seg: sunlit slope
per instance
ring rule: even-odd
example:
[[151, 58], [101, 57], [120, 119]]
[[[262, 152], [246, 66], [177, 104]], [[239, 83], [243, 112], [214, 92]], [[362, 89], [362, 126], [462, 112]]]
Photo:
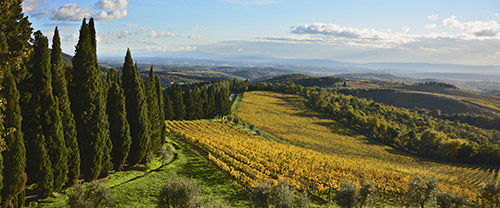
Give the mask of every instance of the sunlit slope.
[[[426, 177], [435, 177], [440, 183], [441, 189], [451, 189], [455, 192], [464, 194], [471, 198], [476, 198], [478, 191], [485, 183], [492, 179], [496, 179], [496, 174], [494, 170], [485, 168], [457, 166], [426, 161], [407, 155], [390, 147], [380, 144], [346, 128], [339, 123], [306, 108], [304, 104], [304, 99], [298, 96], [272, 92], [255, 91], [246, 93], [236, 114], [245, 121], [254, 124], [258, 127], [298, 146], [340, 158], [348, 163], [353, 165], [347, 171], [368, 173], [375, 170], [392, 173], [396, 176], [402, 175], [406, 178], [417, 174]], [[383, 179], [367, 175], [361, 176], [358, 180], [378, 181]], [[407, 187], [402, 180], [400, 187]]]

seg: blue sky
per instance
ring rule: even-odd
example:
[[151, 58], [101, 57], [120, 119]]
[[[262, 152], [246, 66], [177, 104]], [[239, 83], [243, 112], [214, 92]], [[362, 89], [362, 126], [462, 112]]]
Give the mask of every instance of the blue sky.
[[55, 26], [59, 26], [63, 43], [63, 51], [72, 55], [77, 41], [79, 26], [83, 17], [94, 17], [96, 21], [99, 56], [123, 56], [128, 46], [132, 51], [133, 55], [140, 56], [179, 54], [197, 54], [206, 53], [236, 56], [271, 56], [285, 58], [327, 59], [354, 62], [421, 62], [484, 65], [500, 65], [500, 0], [441, 0], [437, 1], [415, 0], [344, 0], [151, 0], [24, 0], [24, 11], [29, 16], [34, 28], [51, 37]]

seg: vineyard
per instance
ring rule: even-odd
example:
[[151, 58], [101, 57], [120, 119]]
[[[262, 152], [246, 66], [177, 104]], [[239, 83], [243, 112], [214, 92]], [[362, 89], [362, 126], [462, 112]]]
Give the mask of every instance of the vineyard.
[[[309, 181], [309, 189], [313, 183], [317, 183], [316, 190], [322, 191], [337, 187], [339, 181], [348, 180], [358, 183], [365, 181], [371, 181], [377, 184], [377, 187], [390, 195], [394, 194], [398, 195], [403, 193], [408, 187], [407, 181], [416, 174], [425, 177], [433, 177], [438, 180], [440, 189], [447, 190], [466, 196], [472, 200], [478, 200], [481, 188], [491, 180], [498, 180], [498, 170], [483, 167], [459, 165], [432, 162], [416, 158], [367, 138], [347, 128], [340, 123], [325, 117], [308, 109], [304, 104], [304, 99], [299, 96], [279, 93], [257, 91], [246, 93], [239, 107], [237, 114], [243, 120], [256, 126], [296, 146], [283, 145], [265, 141], [278, 149], [287, 149], [298, 148], [313, 160], [305, 162], [301, 157], [304, 166], [294, 165], [294, 167], [305, 169], [305, 172], [320, 172], [315, 181]], [[263, 142], [256, 139], [249, 138], [254, 148], [260, 149]], [[286, 172], [278, 173], [294, 179], [302, 183], [301, 178]], [[312, 163], [320, 163], [319, 167], [313, 167]], [[293, 154], [299, 151], [294, 149]], [[267, 156], [262, 156], [265, 161]]]

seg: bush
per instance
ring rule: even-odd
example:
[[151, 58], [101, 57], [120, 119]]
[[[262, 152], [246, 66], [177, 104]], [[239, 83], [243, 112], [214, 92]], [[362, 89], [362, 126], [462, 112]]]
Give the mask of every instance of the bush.
[[162, 166], [169, 163], [173, 158], [175, 153], [175, 148], [170, 144], [169, 143], [162, 145], [162, 146], [159, 152], [159, 153], [161, 157]]
[[267, 208], [271, 205], [276, 208], [293, 208], [291, 207], [300, 208], [306, 208], [310, 206], [310, 201], [306, 193], [297, 193], [286, 181], [280, 180], [276, 186], [271, 186], [265, 183], [261, 183], [256, 186], [252, 191], [252, 199], [256, 207], [263, 208]]
[[296, 195], [295, 193], [294, 205], [295, 207], [300, 208], [305, 208], [310, 207], [311, 202], [307, 194], [305, 193], [297, 193]]
[[266, 183], [260, 183], [253, 189], [252, 194], [252, 199], [256, 206], [261, 208], [265, 208], [269, 207], [270, 200], [272, 187]]
[[73, 192], [69, 194], [67, 204], [72, 208], [79, 208], [100, 207], [113, 207], [114, 205], [113, 198], [110, 191], [107, 188], [96, 182], [92, 182], [85, 184], [76, 186], [73, 191]]
[[239, 124], [240, 121], [239, 118], [236, 117], [233, 119], [233, 123], [238, 124]]
[[428, 203], [432, 202], [434, 196], [436, 191], [437, 191], [437, 184], [436, 180], [432, 178], [428, 179], [424, 182], [420, 176], [415, 176], [410, 182], [410, 186], [408, 190], [407, 191], [406, 195], [408, 206], [415, 205], [422, 207], [423, 207]]
[[372, 206], [375, 200], [376, 195], [377, 193], [377, 189], [374, 183], [363, 183], [361, 188], [359, 192], [360, 197], [359, 202], [361, 206]]
[[444, 208], [456, 208], [466, 204], [467, 202], [467, 200], [462, 196], [454, 194], [447, 192], [440, 192], [436, 194], [436, 200], [439, 207]]
[[167, 208], [171, 207], [178, 208], [190, 208], [199, 207], [200, 203], [200, 197], [199, 199], [200, 189], [199, 185], [194, 179], [172, 178], [161, 187], [160, 193], [158, 199], [158, 208]]
[[271, 191], [271, 204], [275, 206], [273, 207], [280, 208], [289, 208], [293, 206], [294, 200], [294, 196], [295, 190], [293, 190], [287, 182], [282, 180], [279, 180], [276, 186], [273, 187]]
[[249, 127], [249, 129], [254, 130], [255, 129], [255, 125], [254, 124], [250, 124]]
[[359, 203], [357, 199], [359, 194], [356, 185], [353, 183], [345, 181], [343, 181], [340, 186], [339, 190], [336, 192], [335, 199], [336, 200], [338, 205], [342, 207], [346, 207], [350, 208], [355, 206]]

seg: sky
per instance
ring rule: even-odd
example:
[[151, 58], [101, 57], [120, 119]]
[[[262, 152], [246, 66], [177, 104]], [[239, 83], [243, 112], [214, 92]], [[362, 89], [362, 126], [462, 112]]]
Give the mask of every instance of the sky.
[[500, 0], [321, 0], [109, 0], [24, 0], [23, 11], [28, 16], [35, 30], [40, 30], [51, 39], [55, 26], [59, 28], [64, 52], [72, 55], [78, 38], [78, 32], [83, 18], [95, 17], [99, 57], [123, 57], [128, 47], [134, 56], [194, 56], [204, 54], [214, 54], [224, 56], [268, 56], [295, 59], [325, 59], [358, 63], [375, 62], [411, 62], [444, 63], [478, 65], [500, 65]]

